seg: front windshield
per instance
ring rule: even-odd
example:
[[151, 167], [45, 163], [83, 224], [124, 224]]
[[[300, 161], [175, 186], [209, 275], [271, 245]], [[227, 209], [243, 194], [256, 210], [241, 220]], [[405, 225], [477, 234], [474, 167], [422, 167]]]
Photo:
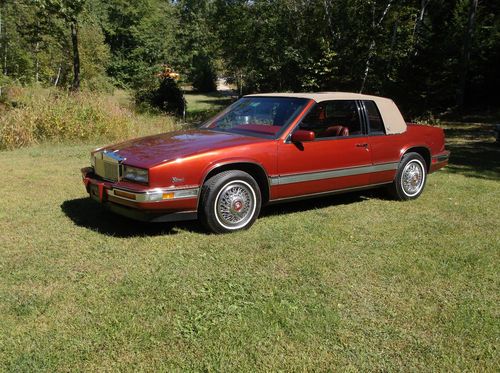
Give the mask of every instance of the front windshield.
[[263, 137], [274, 138], [278, 137], [306, 106], [309, 100], [302, 98], [276, 97], [244, 97], [232, 105], [218, 116], [211, 120], [203, 126], [204, 128]]

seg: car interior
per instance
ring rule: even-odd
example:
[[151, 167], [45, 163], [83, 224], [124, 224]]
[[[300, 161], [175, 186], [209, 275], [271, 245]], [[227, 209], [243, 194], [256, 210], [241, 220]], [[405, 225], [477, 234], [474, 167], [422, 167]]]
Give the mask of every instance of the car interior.
[[335, 101], [323, 102], [316, 105], [301, 122], [300, 129], [308, 130], [314, 132], [316, 138], [342, 137], [353, 136], [362, 134], [360, 118], [355, 101], [347, 100], [339, 100]]

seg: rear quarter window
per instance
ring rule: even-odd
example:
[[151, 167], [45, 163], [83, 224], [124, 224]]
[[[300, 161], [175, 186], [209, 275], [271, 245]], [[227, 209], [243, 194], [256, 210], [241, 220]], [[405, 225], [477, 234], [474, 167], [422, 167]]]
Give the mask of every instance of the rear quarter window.
[[385, 127], [380, 113], [374, 101], [363, 101], [366, 109], [366, 113], [368, 117], [369, 127], [369, 134], [385, 134]]

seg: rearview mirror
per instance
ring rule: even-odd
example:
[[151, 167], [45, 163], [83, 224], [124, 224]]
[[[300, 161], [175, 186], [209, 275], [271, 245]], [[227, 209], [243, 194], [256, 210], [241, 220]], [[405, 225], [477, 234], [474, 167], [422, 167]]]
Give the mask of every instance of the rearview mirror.
[[305, 142], [314, 141], [315, 137], [315, 136], [314, 132], [305, 130], [298, 130], [293, 133], [291, 137], [291, 141], [294, 143], [298, 143]]

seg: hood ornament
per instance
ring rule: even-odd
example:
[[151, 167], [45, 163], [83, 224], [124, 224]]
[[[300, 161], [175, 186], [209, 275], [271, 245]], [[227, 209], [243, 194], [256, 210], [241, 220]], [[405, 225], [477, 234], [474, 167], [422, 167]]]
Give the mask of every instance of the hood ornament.
[[110, 162], [116, 163], [120, 163], [125, 160], [127, 159], [117, 154], [118, 150], [112, 151], [104, 150], [102, 153], [103, 159], [107, 159]]

